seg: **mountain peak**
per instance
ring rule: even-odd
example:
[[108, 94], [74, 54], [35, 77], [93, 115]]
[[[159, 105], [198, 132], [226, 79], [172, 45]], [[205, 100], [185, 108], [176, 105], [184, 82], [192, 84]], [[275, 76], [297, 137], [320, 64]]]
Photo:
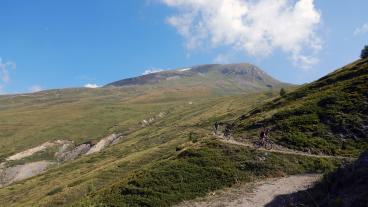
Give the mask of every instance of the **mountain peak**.
[[231, 88], [249, 91], [258, 91], [267, 88], [273, 88], [281, 86], [283, 84], [277, 80], [276, 80], [254, 65], [246, 63], [239, 63], [235, 64], [212, 64], [198, 65], [190, 67], [185, 67], [173, 70], [167, 70], [126, 79], [120, 80], [106, 85], [106, 87], [116, 87], [139, 86], [150, 86], [173, 87], [175, 86], [179, 88], [198, 86], [198, 85], [205, 86], [209, 88], [226, 88], [226, 90]]

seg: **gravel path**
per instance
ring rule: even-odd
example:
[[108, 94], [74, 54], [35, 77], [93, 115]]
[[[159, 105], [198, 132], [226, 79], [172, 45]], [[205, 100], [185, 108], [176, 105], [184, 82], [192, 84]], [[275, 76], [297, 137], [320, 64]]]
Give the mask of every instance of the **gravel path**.
[[280, 178], [274, 178], [254, 183], [246, 184], [215, 192], [211, 193], [206, 197], [196, 201], [188, 201], [181, 204], [176, 207], [262, 207], [266, 205], [272, 201], [276, 196], [280, 195], [293, 193], [299, 191], [304, 190], [311, 186], [316, 182], [321, 179], [322, 175], [316, 174], [307, 174], [305, 175], [299, 175]]

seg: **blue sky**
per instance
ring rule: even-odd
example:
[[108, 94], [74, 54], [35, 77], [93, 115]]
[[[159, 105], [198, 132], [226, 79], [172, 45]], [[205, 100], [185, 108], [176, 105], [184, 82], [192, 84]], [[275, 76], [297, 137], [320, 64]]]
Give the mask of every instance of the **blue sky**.
[[[146, 70], [171, 69], [201, 64], [213, 63], [248, 62], [257, 65], [271, 75], [282, 81], [293, 83], [303, 83], [312, 81], [358, 58], [361, 50], [368, 41], [368, 1], [364, 0], [279, 0], [279, 10], [264, 7], [271, 0], [258, 0], [256, 5], [246, 4], [249, 0], [125, 0], [64, 0], [60, 1], [38, 0], [0, 0], [0, 90], [2, 94], [36, 91], [42, 89], [74, 87], [82, 87], [87, 84], [101, 85], [124, 78], [140, 75]], [[239, 23], [239, 16], [243, 19], [252, 20], [253, 24], [248, 25], [246, 21]], [[228, 2], [232, 2], [237, 7], [226, 10]], [[282, 28], [288, 28], [290, 33], [281, 33]], [[264, 29], [265, 22], [274, 21]], [[266, 15], [259, 17], [260, 11], [265, 11]], [[256, 34], [265, 35], [263, 39]], [[289, 28], [281, 25], [291, 25]]]

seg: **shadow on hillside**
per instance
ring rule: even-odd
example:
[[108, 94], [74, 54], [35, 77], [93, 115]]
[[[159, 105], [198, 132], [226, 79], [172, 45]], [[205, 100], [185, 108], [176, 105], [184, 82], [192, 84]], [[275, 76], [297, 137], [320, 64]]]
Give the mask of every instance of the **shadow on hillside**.
[[318, 183], [313, 187], [309, 189], [287, 195], [282, 195], [278, 196], [265, 207], [289, 207], [293, 206], [300, 207], [304, 206], [333, 207], [368, 207], [368, 151], [365, 151], [354, 163], [341, 167], [334, 172], [325, 177], [322, 182]]
[[[318, 206], [318, 204], [314, 204], [314, 202], [308, 190], [304, 190], [306, 191], [300, 191], [295, 193], [283, 195], [280, 195], [274, 198], [275, 199], [268, 204], [264, 206], [268, 207], [284, 207], [309, 206]], [[305, 202], [305, 200], [308, 200], [308, 202]]]

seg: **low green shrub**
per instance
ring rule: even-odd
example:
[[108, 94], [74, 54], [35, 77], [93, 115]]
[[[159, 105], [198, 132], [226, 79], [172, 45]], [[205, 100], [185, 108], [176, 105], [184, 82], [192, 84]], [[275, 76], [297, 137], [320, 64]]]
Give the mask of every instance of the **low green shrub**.
[[57, 187], [53, 189], [46, 194], [49, 196], [50, 196], [54, 195], [63, 191], [63, 188], [61, 187]]

